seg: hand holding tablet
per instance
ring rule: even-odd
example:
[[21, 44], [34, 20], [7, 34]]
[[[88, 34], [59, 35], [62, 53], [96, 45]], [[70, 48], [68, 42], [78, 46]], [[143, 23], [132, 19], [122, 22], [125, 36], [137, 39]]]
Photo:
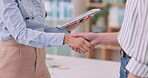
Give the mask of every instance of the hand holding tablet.
[[97, 13], [101, 11], [100, 9], [93, 9], [85, 13], [80, 15], [81, 16], [78, 16], [73, 19], [62, 25], [58, 25], [57, 27], [59, 28], [63, 28], [62, 29], [72, 25], [73, 23], [74, 25], [77, 21], [81, 20], [80, 21], [84, 19], [86, 16], [90, 16]]

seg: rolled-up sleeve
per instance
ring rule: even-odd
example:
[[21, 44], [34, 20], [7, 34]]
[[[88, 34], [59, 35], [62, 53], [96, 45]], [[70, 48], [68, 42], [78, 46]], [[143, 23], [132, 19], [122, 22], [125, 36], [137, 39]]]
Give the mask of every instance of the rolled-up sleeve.
[[129, 69], [129, 73], [130, 72], [141, 77], [147, 78], [148, 76], [148, 68], [147, 64], [141, 63], [140, 64], [141, 60], [137, 60], [133, 58], [132, 57], [126, 67], [127, 69], [128, 71]]
[[31, 46], [36, 47], [42, 48], [44, 47], [55, 46], [59, 46], [63, 45], [64, 35], [64, 33], [48, 33], [42, 32], [35, 30], [31, 30], [33, 29], [26, 28], [26, 24], [22, 16], [20, 11], [17, 6], [17, 2], [16, 4], [15, 0], [0, 0], [0, 4], [2, 7], [0, 13], [2, 15], [0, 15], [2, 19], [2, 23], [4, 24], [15, 40], [19, 43], [20, 43]]

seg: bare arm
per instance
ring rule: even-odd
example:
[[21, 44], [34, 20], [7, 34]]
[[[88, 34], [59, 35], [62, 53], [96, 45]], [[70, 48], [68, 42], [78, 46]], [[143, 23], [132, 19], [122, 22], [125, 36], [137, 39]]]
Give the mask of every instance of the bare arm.
[[99, 44], [112, 45], [119, 45], [118, 40], [117, 42], [117, 38], [118, 32], [114, 33], [84, 33], [76, 34], [73, 36], [78, 37], [82, 37], [91, 42], [94, 46]]
[[117, 42], [117, 38], [118, 32], [114, 33], [99, 33], [97, 34], [98, 38], [97, 37], [98, 43], [99, 44], [112, 45], [119, 45], [118, 40]]

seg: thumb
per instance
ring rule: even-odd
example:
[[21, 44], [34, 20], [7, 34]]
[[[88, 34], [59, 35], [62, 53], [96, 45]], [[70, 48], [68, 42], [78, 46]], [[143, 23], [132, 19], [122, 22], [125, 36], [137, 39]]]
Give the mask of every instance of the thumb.
[[73, 37], [83, 37], [85, 36], [81, 33], [77, 34], [72, 34]]
[[95, 41], [91, 41], [91, 43], [94, 47], [95, 46], [99, 44]]
[[72, 34], [73, 37], [78, 37], [78, 34]]

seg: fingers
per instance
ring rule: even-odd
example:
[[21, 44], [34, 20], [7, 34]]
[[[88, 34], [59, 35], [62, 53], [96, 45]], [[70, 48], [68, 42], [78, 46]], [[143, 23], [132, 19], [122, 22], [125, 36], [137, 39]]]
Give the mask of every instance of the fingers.
[[88, 21], [89, 17], [90, 16], [86, 16], [82, 21], [81, 19], [81, 23], [85, 23], [83, 22]]
[[70, 46], [72, 50], [75, 50], [73, 46]]
[[86, 49], [91, 49], [91, 45], [90, 42], [87, 41], [87, 40], [83, 40], [85, 41], [83, 42], [85, 46], [82, 46]]
[[82, 53], [82, 50], [81, 50], [77, 48], [76, 52], [81, 53]]
[[91, 48], [91, 44], [86, 40], [82, 38], [78, 38], [79, 40], [77, 44], [77, 47], [74, 49], [72, 50], [75, 50], [77, 52], [85, 53], [89, 51]]
[[89, 16], [86, 16], [84, 19], [84, 21], [89, 21], [87, 20], [91, 18], [95, 15], [93, 14]]
[[76, 37], [67, 37], [70, 39], [65, 39], [68, 41], [67, 44], [70, 45], [71, 49], [77, 52], [81, 53], [85, 53], [89, 51], [90, 49], [91, 51], [91, 43], [84, 39], [85, 38], [78, 37], [74, 38]]
[[[93, 48], [92, 46], [91, 43], [86, 40], [85, 39], [83, 36], [86, 34], [74, 34], [72, 35], [73, 37], [77, 37], [78, 38], [78, 37], [80, 38], [83, 37], [82, 40], [80, 40], [81, 45], [80, 46], [79, 48], [81, 48], [81, 50], [82, 52], [86, 52]], [[83, 38], [84, 38], [84, 39]], [[76, 50], [75, 51], [76, 51]]]
[[84, 21], [88, 21], [88, 19], [92, 18], [94, 15], [95, 14], [88, 16], [87, 15], [84, 19]]
[[92, 16], [86, 16], [84, 19], [80, 20], [73, 24], [67, 27], [68, 32], [69, 31], [72, 31], [74, 29], [78, 26], [79, 26], [80, 23], [83, 23], [95, 15], [90, 15]]
[[88, 20], [89, 18], [89, 16], [86, 16], [83, 20], [83, 22]]
[[80, 23], [84, 23], [85, 21], [89, 21], [87, 20], [91, 18], [95, 15], [93, 14], [89, 16], [86, 16], [82, 21], [81, 19]]
[[88, 51], [90, 48], [90, 44], [89, 46], [90, 43], [84, 39], [79, 37], [79, 46], [80, 50], [82, 50], [84, 52]]
[[83, 50], [81, 51], [86, 52], [87, 52], [91, 50], [93, 47], [91, 44], [91, 43], [86, 40], [85, 39], [82, 46], [81, 44], [81, 46]]
[[74, 50], [76, 52], [81, 53], [82, 51], [76, 47], [72, 46], [70, 46], [72, 50]]
[[73, 26], [78, 26], [80, 24], [80, 20], [76, 22]]
[[94, 14], [90, 16], [90, 18], [94, 16]]

